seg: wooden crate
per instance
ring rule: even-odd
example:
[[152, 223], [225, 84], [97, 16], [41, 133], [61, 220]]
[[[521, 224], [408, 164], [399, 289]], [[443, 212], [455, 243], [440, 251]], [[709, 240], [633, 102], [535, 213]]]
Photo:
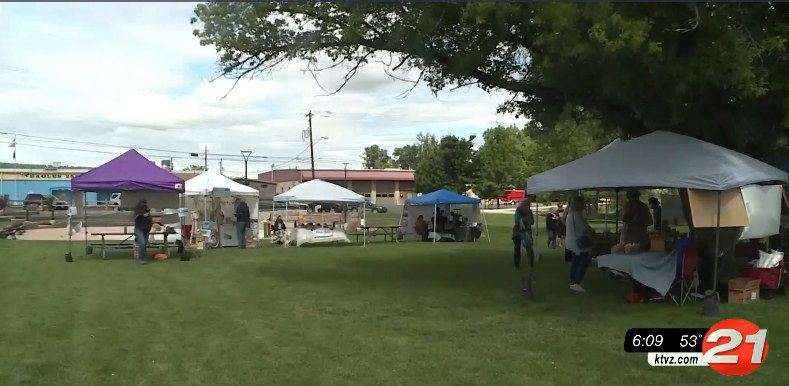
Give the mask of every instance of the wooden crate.
[[760, 280], [742, 277], [729, 280], [728, 285], [729, 291], [728, 303], [745, 304], [751, 302], [759, 298], [760, 284]]

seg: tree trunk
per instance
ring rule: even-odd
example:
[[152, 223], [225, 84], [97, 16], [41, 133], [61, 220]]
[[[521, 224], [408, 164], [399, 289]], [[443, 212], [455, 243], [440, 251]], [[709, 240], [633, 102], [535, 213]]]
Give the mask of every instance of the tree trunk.
[[496, 205], [497, 209], [500, 209], [500, 198], [497, 197], [496, 200]]

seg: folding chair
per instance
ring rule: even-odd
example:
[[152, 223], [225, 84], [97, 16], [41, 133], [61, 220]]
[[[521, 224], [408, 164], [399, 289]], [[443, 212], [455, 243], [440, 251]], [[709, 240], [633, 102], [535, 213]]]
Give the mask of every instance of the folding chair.
[[[690, 239], [686, 237], [677, 239], [675, 243], [675, 250], [677, 262], [676, 278], [669, 293], [673, 301], [677, 304], [684, 304], [688, 299], [692, 299], [691, 294], [698, 290], [699, 281], [697, 272], [698, 260], [698, 250], [691, 247]], [[678, 298], [675, 296], [678, 291]]]

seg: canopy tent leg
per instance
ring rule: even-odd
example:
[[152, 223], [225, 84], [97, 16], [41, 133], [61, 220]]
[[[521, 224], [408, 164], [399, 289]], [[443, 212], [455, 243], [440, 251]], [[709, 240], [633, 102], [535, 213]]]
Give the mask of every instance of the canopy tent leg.
[[705, 293], [705, 298], [702, 307], [702, 314], [706, 316], [717, 316], [720, 314], [719, 305], [719, 295], [717, 291], [718, 261], [720, 250], [720, 211], [721, 191], [717, 191], [717, 211], [716, 222], [715, 245], [715, 251], [713, 267], [714, 270], [713, 275], [713, 285], [712, 290]]
[[713, 290], [717, 297], [717, 287], [718, 265], [718, 260], [720, 252], [720, 227], [721, 205], [721, 191], [717, 191], [717, 213], [716, 222], [715, 245], [714, 273], [713, 276]]
[[485, 228], [486, 236], [488, 243], [490, 243], [491, 242], [489, 233], [488, 226], [484, 213], [484, 211], [480, 210], [480, 212], [482, 215]]
[[84, 215], [85, 245], [85, 249], [86, 257], [88, 254], [89, 247], [88, 242], [88, 221], [87, 200], [86, 196], [87, 197], [86, 193], [88, 192], [83, 192], [83, 205]]
[[615, 191], [616, 196], [615, 199], [615, 233], [619, 233], [618, 223], [619, 219], [619, 188], [616, 188]]
[[535, 203], [536, 205], [534, 218], [535, 226], [535, 231], [534, 236], [538, 236], [539, 234], [539, 203], [536, 199], [536, 195], [535, 197]]
[[[273, 226], [276, 221], [275, 216], [275, 201], [273, 195], [272, 198], [272, 209], [270, 217], [269, 232], [269, 237], [272, 243], [274, 239]], [[276, 192], [276, 185], [275, 187], [275, 194]]]
[[604, 232], [607, 233], [608, 231], [608, 198], [605, 198], [604, 211], [605, 211], [604, 216]]
[[434, 230], [433, 244], [437, 243], [436, 242], [437, 234], [437, 229], [436, 227], [438, 214], [437, 209], [437, 204], [434, 204], [434, 213], [433, 218], [434, 222], [434, 226], [433, 230]]
[[363, 217], [362, 225], [363, 233], [363, 247], [366, 247], [366, 232], [367, 228], [366, 217], [366, 199], [363, 203], [362, 211]]

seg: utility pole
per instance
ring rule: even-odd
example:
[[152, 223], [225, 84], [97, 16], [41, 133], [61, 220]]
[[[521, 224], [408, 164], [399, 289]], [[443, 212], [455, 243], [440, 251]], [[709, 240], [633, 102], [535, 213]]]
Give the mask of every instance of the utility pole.
[[275, 164], [271, 164], [271, 182], [273, 183], [275, 180], [274, 176], [275, 170]]
[[221, 175], [222, 174], [224, 170], [223, 167], [223, 160], [224, 159], [220, 158], [220, 167], [219, 171]]
[[208, 170], [207, 165], [207, 145], [205, 145], [204, 152], [204, 170]]
[[344, 179], [346, 187], [346, 189], [348, 185], [347, 172], [347, 168], [348, 162], [343, 162], [344, 166]]
[[312, 118], [313, 114], [311, 110], [310, 110], [306, 116], [308, 117], [309, 137], [310, 146], [311, 166], [311, 177], [313, 181], [315, 178], [315, 172], [314, 153], [313, 146], [312, 123]]
[[244, 177], [245, 180], [248, 180], [247, 167], [248, 160], [252, 152], [253, 151], [241, 151], [241, 153], [244, 159], [245, 172]]

